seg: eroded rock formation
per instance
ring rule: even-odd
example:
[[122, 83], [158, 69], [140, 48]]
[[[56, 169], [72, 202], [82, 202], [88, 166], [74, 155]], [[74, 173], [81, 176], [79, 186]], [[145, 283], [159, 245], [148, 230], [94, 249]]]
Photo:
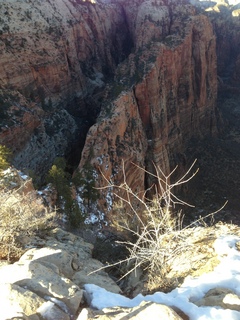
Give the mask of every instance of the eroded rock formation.
[[6, 1], [0, 5], [1, 22], [0, 37], [0, 61], [1, 113], [2, 117], [1, 128], [1, 143], [13, 149], [15, 156], [15, 166], [22, 168], [30, 168], [40, 175], [49, 167], [56, 156], [64, 156], [72, 148], [79, 148], [79, 140], [83, 140], [89, 125], [94, 122], [99, 110], [96, 100], [100, 97], [105, 78], [110, 76], [114, 71], [117, 64], [126, 57], [131, 49], [132, 44], [122, 7], [116, 3], [108, 4], [79, 1], [29, 1], [25, 2], [17, 1]]
[[58, 228], [51, 231], [51, 233], [44, 239], [36, 237], [31, 240], [27, 239], [27, 243], [32, 246], [32, 249], [27, 250], [18, 262], [11, 265], [2, 266], [0, 269], [0, 295], [2, 307], [1, 314], [1, 319], [12, 319], [18, 317], [21, 319], [44, 319], [48, 320], [55, 319], [69, 320], [74, 318], [78, 314], [81, 303], [83, 303], [83, 285], [86, 283], [93, 283], [105, 288], [111, 292], [119, 293], [121, 290], [113, 280], [103, 271], [89, 275], [89, 273], [103, 266], [100, 262], [92, 258], [93, 245], [86, 242], [81, 238]]
[[[199, 138], [216, 133], [216, 113], [217, 79], [215, 37], [210, 23], [205, 15], [196, 15], [193, 7], [186, 4], [176, 5], [167, 7], [158, 4], [155, 9], [158, 13], [157, 17], [164, 15], [163, 20], [154, 20], [153, 7], [144, 3], [138, 7], [138, 19], [144, 4], [145, 22], [135, 23], [136, 27], [135, 34], [136, 51], [127, 60], [120, 64], [116, 72], [115, 83], [109, 91], [109, 96], [113, 97], [120, 90], [121, 94], [103, 107], [97, 122], [89, 131], [83, 151], [80, 167], [91, 161], [95, 167], [99, 167], [105, 176], [119, 183], [122, 179], [122, 161], [126, 162], [126, 169], [128, 184], [137, 190], [144, 190], [146, 181], [144, 177], [144, 172], [133, 170], [132, 162], [151, 171], [153, 162], [168, 174], [175, 164], [186, 165], [184, 151], [189, 140], [193, 137]], [[143, 24], [154, 30], [152, 38], [150, 34], [143, 34]], [[98, 180], [100, 186], [105, 184], [99, 173]], [[147, 182], [147, 187], [151, 186], [151, 181]], [[164, 24], [164, 28], [158, 26]], [[131, 21], [135, 19], [130, 16]], [[158, 34], [156, 30], [161, 30]]]
[[[108, 177], [118, 183], [122, 181], [122, 160], [126, 162], [127, 179], [132, 187], [143, 190], [153, 184], [131, 162], [152, 171], [152, 161], [167, 173], [177, 164], [183, 168], [186, 163], [185, 150], [189, 140], [194, 137], [198, 139], [216, 133], [217, 68], [225, 70], [231, 56], [229, 52], [234, 54], [234, 72], [232, 79], [238, 79], [239, 59], [238, 55], [239, 43], [237, 29], [227, 36], [233, 24], [238, 26], [238, 6], [233, 7], [229, 10], [227, 30], [224, 29], [223, 16], [219, 14], [226, 9], [222, 3], [214, 7], [212, 14], [200, 9], [198, 0], [191, 4], [186, 0], [135, 0], [130, 2], [125, 0], [97, 1], [63, 0], [35, 1], [6, 1], [0, 5], [1, 20], [0, 39], [0, 82], [1, 122], [0, 143], [5, 144], [14, 151], [14, 164], [21, 169], [32, 169], [38, 177], [47, 171], [56, 156], [67, 156], [73, 151], [75, 165], [79, 160], [80, 152], [83, 147], [82, 157], [79, 168], [84, 169], [85, 165], [90, 163], [96, 168], [97, 185], [102, 187], [103, 181], [99, 169]], [[85, 143], [85, 136], [90, 126], [89, 130]]]

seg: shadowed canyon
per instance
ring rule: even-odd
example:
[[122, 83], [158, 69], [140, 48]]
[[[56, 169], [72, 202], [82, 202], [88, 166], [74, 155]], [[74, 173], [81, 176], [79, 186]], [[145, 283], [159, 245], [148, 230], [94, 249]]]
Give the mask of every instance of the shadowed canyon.
[[[126, 178], [132, 189], [138, 192], [148, 189], [154, 181], [143, 171], [138, 169], [134, 164], [154, 173], [153, 163], [168, 174], [177, 164], [180, 174], [186, 171], [194, 159], [198, 159], [199, 172], [185, 189], [179, 191], [185, 199], [196, 206], [195, 214], [203, 215], [220, 207], [228, 198], [229, 202], [221, 214], [224, 219], [238, 223], [240, 180], [239, 164], [240, 158], [240, 104], [240, 8], [238, 4], [230, 5], [226, 2], [205, 2], [181, 0], [131, 0], [87, 1], [76, 0], [14, 1], [6, 0], [0, 6], [0, 142], [13, 151], [13, 165], [24, 172], [33, 172], [39, 183], [44, 182], [44, 177], [56, 157], [65, 157], [72, 169], [84, 172], [89, 164], [93, 167], [96, 187], [102, 187], [106, 184], [104, 177], [119, 185], [123, 180], [122, 164], [124, 160]], [[111, 213], [111, 196], [108, 191], [102, 190], [99, 203], [100, 210]]]

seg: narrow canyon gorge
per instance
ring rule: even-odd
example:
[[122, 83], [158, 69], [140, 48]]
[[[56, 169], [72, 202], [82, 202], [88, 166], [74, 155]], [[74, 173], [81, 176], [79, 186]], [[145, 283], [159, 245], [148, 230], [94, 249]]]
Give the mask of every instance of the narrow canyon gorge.
[[[185, 190], [180, 190], [189, 201], [196, 205], [196, 214], [203, 214], [215, 209], [228, 198], [229, 204], [223, 215], [227, 220], [238, 219], [240, 182], [239, 161], [240, 127], [239, 123], [240, 111], [240, 4], [230, 5], [228, 1], [210, 2], [179, 0], [91, 0], [25, 0], [6, 1], [0, 5], [0, 144], [8, 147], [13, 153], [12, 165], [25, 173], [33, 172], [39, 184], [42, 184], [56, 157], [66, 157], [71, 173], [80, 171], [84, 174], [90, 164], [94, 171], [95, 186], [100, 188], [106, 185], [105, 179], [110, 179], [117, 185], [123, 182], [123, 161], [125, 165], [125, 175], [128, 183], [135, 192], [147, 190], [154, 182], [140, 167], [154, 173], [154, 164], [159, 167], [167, 174], [177, 165], [179, 174], [185, 172], [194, 159], [198, 159], [199, 173]], [[111, 193], [102, 189], [98, 207], [107, 214], [111, 212]]]

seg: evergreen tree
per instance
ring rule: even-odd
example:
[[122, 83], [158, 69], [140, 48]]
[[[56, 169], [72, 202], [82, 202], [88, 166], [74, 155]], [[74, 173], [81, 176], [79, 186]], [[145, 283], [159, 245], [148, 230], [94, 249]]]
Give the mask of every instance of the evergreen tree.
[[73, 179], [73, 183], [78, 187], [83, 187], [82, 190], [82, 196], [85, 200], [87, 205], [89, 209], [91, 205], [91, 204], [95, 202], [99, 197], [99, 191], [95, 188], [94, 169], [92, 165], [88, 164], [84, 166], [84, 175], [80, 172], [77, 173]]
[[2, 172], [2, 171], [7, 169], [10, 165], [9, 160], [11, 155], [11, 151], [5, 146], [4, 145], [0, 145], [0, 176]]
[[73, 198], [71, 190], [71, 186], [70, 175], [65, 171], [66, 165], [66, 161], [62, 158], [56, 158], [48, 174], [47, 181], [53, 184], [57, 191], [58, 197], [58, 203], [60, 208], [64, 208], [64, 211], [67, 215], [69, 219], [71, 226], [75, 227], [79, 225], [83, 221], [84, 217], [78, 205], [77, 201]]

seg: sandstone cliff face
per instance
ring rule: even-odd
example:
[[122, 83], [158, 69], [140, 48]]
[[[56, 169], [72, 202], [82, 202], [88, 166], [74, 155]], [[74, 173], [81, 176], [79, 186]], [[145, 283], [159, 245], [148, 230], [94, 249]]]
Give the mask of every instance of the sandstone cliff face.
[[[50, 95], [53, 103], [59, 99], [68, 100], [74, 95], [79, 96], [84, 96], [88, 89], [92, 91], [101, 84], [99, 72], [105, 73], [103, 68], [107, 68], [109, 73], [113, 72], [116, 64], [127, 52], [127, 48], [122, 45], [128, 34], [127, 30], [124, 26], [124, 19], [121, 8], [118, 4], [106, 5], [75, 1], [44, 1], [29, 1], [24, 3], [20, 1], [7, 1], [1, 4], [1, 18], [2, 22], [1, 39], [1, 85], [17, 89], [32, 97], [44, 99]], [[122, 34], [117, 33], [118, 28], [122, 28]]]
[[240, 16], [239, 2], [229, 1], [219, 1], [213, 2], [195, 2], [196, 5], [201, 7], [205, 12], [211, 22], [217, 39], [216, 44], [217, 60], [218, 74], [222, 80], [220, 82], [220, 90], [224, 88], [221, 85], [223, 83], [225, 83], [225, 90], [231, 86], [237, 88], [239, 83], [240, 65], [239, 66], [240, 56], [239, 54], [240, 50], [240, 44], [239, 31], [240, 25], [239, 14]]
[[[130, 55], [128, 59], [120, 65], [116, 72], [115, 83], [110, 91], [113, 95], [122, 90], [121, 94], [110, 104], [106, 104], [103, 108], [97, 122], [89, 131], [83, 152], [80, 167], [91, 161], [107, 177], [118, 183], [122, 181], [122, 160], [126, 163], [127, 180], [130, 185], [138, 190], [143, 190], [151, 185], [152, 181], [145, 181], [143, 172], [130, 169], [132, 162], [151, 171], [153, 162], [167, 174], [177, 164], [184, 166], [186, 162], [184, 151], [189, 140], [193, 137], [199, 137], [215, 134], [216, 130], [215, 121], [215, 115], [217, 88], [216, 58], [215, 37], [210, 23], [204, 15], [194, 15], [194, 8], [188, 5], [184, 8], [175, 4], [173, 12], [168, 9], [168, 18], [163, 18], [169, 33], [167, 37], [162, 35], [157, 39], [152, 38], [149, 43], [148, 36], [142, 37], [143, 26], [139, 24], [140, 31], [136, 26], [135, 35], [140, 35], [135, 39], [136, 47], [136, 52]], [[159, 23], [154, 21], [151, 15], [153, 7], [145, 7], [146, 21], [151, 21], [155, 29], [158, 29]], [[98, 180], [100, 185], [106, 184], [99, 173]], [[166, 21], [171, 21], [170, 25]]]
[[175, 164], [184, 166], [186, 161], [184, 151], [189, 139], [215, 133], [215, 105], [217, 86], [215, 37], [210, 23], [206, 16], [198, 14], [193, 6], [186, 1], [167, 0], [101, 1], [96, 2], [71, 0], [27, 1], [5, 1], [0, 7], [1, 15], [0, 48], [1, 52], [0, 69], [0, 83], [3, 96], [10, 90], [15, 93], [5, 106], [4, 114], [11, 118], [17, 108], [22, 115], [10, 124], [3, 120], [1, 127], [1, 142], [14, 149], [15, 166], [30, 168], [40, 175], [47, 170], [56, 156], [62, 156], [69, 152], [69, 146], [76, 144], [80, 136], [84, 137], [89, 126], [93, 124], [88, 134], [82, 154], [80, 169], [90, 162], [95, 166], [98, 185], [102, 186], [104, 182], [99, 169], [108, 177], [114, 178], [116, 183], [122, 181], [122, 159], [126, 162], [127, 179], [133, 187], [142, 191], [152, 183], [144, 178], [145, 174], [130, 162], [152, 171], [152, 161], [168, 173]]
[[[65, 155], [70, 147], [81, 135], [85, 136], [89, 123], [94, 123], [96, 115], [100, 112], [96, 102], [104, 85], [105, 78], [113, 74], [116, 66], [128, 53], [132, 44], [122, 10], [121, 6], [117, 4], [109, 4], [95, 3], [71, 0], [55, 1], [14, 1], [5, 1], [0, 6], [1, 25], [0, 30], [0, 85], [3, 97], [8, 96], [9, 89], [12, 93], [12, 98], [3, 98], [4, 114], [10, 118], [14, 116], [12, 108], [21, 108], [22, 118], [10, 125], [8, 121], [3, 121], [1, 125], [1, 142], [13, 149], [15, 157], [15, 165], [22, 168], [26, 167], [34, 170], [39, 174], [47, 169], [55, 157]], [[24, 102], [16, 106], [19, 95]], [[37, 116], [35, 109], [39, 110]], [[96, 100], [94, 94], [98, 94]], [[28, 118], [27, 122], [23, 118]]]

